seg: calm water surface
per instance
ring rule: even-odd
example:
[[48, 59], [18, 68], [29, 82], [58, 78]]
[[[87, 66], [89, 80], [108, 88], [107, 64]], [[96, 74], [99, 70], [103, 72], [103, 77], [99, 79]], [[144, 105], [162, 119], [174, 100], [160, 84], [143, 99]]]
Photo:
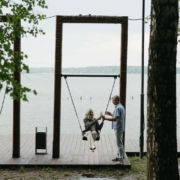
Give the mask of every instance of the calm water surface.
[[[21, 133], [35, 133], [35, 127], [48, 127], [48, 133], [53, 133], [53, 121], [54, 79], [54, 74], [47, 73], [45, 74], [22, 74], [22, 84], [33, 89], [37, 89], [38, 95], [36, 96], [30, 93], [28, 94], [29, 102], [21, 102]], [[100, 112], [104, 112], [106, 108], [108, 101], [114, 78], [82, 78], [68, 77], [68, 82], [82, 127], [83, 127], [83, 120], [85, 112], [89, 108], [93, 109], [96, 117], [99, 116]], [[140, 108], [141, 74], [129, 74], [127, 75], [126, 118], [126, 139], [139, 139], [140, 125]], [[62, 90], [61, 125], [61, 133], [70, 133], [79, 134], [81, 133], [76, 115], [75, 114], [67, 88], [63, 78], [62, 85]], [[2, 113], [0, 116], [0, 134], [12, 134], [12, 100], [7, 94], [5, 101]], [[177, 75], [177, 131], [178, 139], [180, 139], [180, 97], [179, 93], [180, 91], [180, 75]], [[109, 134], [113, 133], [110, 122], [106, 121], [101, 133], [105, 133]], [[146, 94], [147, 86], [147, 77], [145, 74], [145, 126], [146, 124], [146, 104], [147, 98]], [[113, 91], [113, 95], [118, 94], [119, 84], [119, 80], [118, 78]], [[114, 105], [110, 102], [108, 110], [113, 112]], [[0, 95], [0, 103], [2, 103], [3, 95], [4, 91], [2, 91]], [[145, 130], [145, 136], [146, 134], [146, 128]]]

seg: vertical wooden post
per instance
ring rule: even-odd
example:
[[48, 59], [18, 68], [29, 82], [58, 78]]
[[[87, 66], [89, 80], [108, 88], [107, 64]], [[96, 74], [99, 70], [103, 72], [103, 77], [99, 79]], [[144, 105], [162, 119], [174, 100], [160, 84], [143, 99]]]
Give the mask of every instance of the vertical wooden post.
[[55, 54], [55, 75], [54, 94], [54, 122], [53, 127], [54, 125], [53, 132], [53, 148], [52, 157], [55, 158], [59, 158], [60, 156], [60, 126], [61, 108], [61, 80], [62, 62], [62, 32], [63, 28], [62, 23], [60, 20], [59, 16], [57, 16], [56, 19], [56, 35]]
[[[13, 143], [12, 156], [13, 158], [17, 158], [20, 157], [20, 100], [13, 100]], [[14, 53], [19, 52], [21, 52], [21, 39], [20, 35], [18, 36], [17, 36], [14, 42]], [[19, 83], [21, 83], [21, 78], [19, 70], [15, 66], [14, 79]], [[19, 20], [18, 24], [20, 27], [21, 23], [20, 20]], [[17, 34], [17, 30], [13, 30], [16, 32], [13, 32]], [[16, 56], [14, 60], [16, 61]]]
[[[121, 51], [120, 68], [120, 93], [121, 103], [124, 107], [126, 111], [126, 89], [127, 73], [127, 54], [128, 38], [128, 17], [124, 17], [124, 19], [121, 28], [122, 26], [121, 31]], [[123, 143], [125, 146], [125, 131], [124, 134], [123, 139]], [[125, 121], [126, 123], [126, 119], [125, 117]]]

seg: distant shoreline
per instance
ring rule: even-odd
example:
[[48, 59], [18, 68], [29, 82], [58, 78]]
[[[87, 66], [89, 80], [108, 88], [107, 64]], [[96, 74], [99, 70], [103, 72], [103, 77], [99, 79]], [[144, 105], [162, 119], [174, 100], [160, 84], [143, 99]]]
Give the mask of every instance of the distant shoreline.
[[[75, 74], [119, 74], [120, 70], [119, 66], [90, 66], [88, 67], [82, 67], [72, 68], [74, 67], [68, 68], [62, 68], [62, 73]], [[54, 73], [54, 68], [52, 67], [39, 67], [35, 68], [30, 68], [30, 73]], [[141, 74], [141, 66], [128, 66], [127, 69], [127, 74]], [[145, 66], [144, 69], [144, 74], [147, 74], [147, 66]], [[180, 74], [180, 67], [178, 67], [177, 70], [177, 74]]]

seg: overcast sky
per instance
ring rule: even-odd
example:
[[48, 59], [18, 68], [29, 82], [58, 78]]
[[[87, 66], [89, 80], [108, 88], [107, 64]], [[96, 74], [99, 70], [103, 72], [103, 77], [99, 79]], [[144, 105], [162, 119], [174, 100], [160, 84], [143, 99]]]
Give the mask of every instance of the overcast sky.
[[[63, 67], [75, 67], [98, 66], [108, 66], [119, 65], [120, 59], [120, 25], [108, 24], [64, 24], [63, 27]], [[48, 17], [56, 15], [80, 15], [78, 14], [87, 15], [89, 14], [94, 15], [119, 16], [127, 16], [132, 19], [142, 18], [142, 0], [47, 0], [48, 9], [43, 11]], [[42, 21], [39, 26], [47, 33], [44, 36], [40, 35], [37, 38], [29, 37], [22, 39], [22, 49], [28, 56], [26, 63], [31, 67], [54, 67], [55, 41], [55, 17], [53, 17]], [[129, 20], [128, 39], [128, 65], [141, 65], [142, 21], [137, 21]], [[149, 24], [145, 24], [145, 66], [148, 62], [149, 29]], [[150, 0], [146, 0], [145, 9], [145, 17], [150, 14]]]

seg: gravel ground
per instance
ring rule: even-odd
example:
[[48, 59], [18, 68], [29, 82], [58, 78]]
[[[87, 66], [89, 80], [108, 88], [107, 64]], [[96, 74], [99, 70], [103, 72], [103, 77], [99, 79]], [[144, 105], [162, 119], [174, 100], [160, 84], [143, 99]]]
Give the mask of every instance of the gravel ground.
[[2, 168], [0, 170], [0, 180], [10, 180], [8, 179], [17, 180], [79, 180], [82, 178], [106, 178], [109, 180], [145, 180], [146, 178], [146, 158], [141, 159], [137, 157], [131, 157], [129, 159], [131, 163], [131, 169], [123, 169], [110, 167], [100, 168], [96, 168], [98, 169], [92, 168], [90, 169], [81, 167], [77, 168], [67, 167], [55, 167], [57, 168], [47, 167], [44, 168], [40, 167], [35, 167], [31, 168], [22, 166], [18, 167]]

